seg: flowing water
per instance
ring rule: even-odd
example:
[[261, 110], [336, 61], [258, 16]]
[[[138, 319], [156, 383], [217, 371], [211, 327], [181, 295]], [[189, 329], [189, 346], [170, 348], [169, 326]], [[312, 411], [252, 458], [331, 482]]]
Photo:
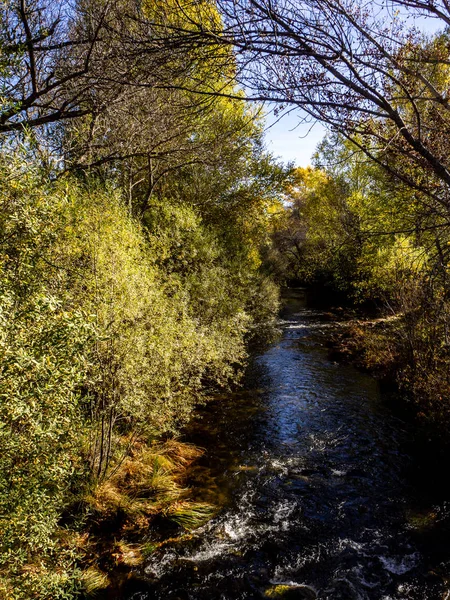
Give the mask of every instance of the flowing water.
[[324, 343], [331, 330], [340, 326], [307, 309], [300, 290], [290, 298], [282, 315], [282, 338], [254, 360], [246, 391], [206, 407], [192, 425], [187, 437], [207, 450], [190, 481], [198, 499], [215, 502], [222, 506], [217, 516], [182, 543], [169, 544], [149, 557], [143, 571], [147, 581], [128, 593], [127, 600], [174, 599], [231, 600], [276, 597], [277, 585], [287, 585], [285, 598], [336, 600], [450, 600], [446, 578], [450, 563], [450, 502], [446, 502], [447, 467], [431, 462], [425, 470], [422, 449], [415, 448], [413, 428], [394, 415], [385, 402], [374, 379], [350, 366], [339, 365], [329, 360]]

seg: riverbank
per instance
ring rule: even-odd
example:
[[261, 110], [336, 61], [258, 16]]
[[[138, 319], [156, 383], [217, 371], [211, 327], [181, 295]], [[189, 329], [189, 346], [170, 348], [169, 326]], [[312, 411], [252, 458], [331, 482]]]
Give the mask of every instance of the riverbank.
[[396, 373], [399, 367], [399, 357], [395, 352], [392, 342], [401, 316], [397, 315], [375, 317], [343, 309], [330, 309], [329, 317], [339, 323], [340, 329], [332, 333], [327, 341], [330, 358], [339, 362], [353, 365], [360, 369], [370, 373], [385, 384], [395, 386], [396, 382]]
[[327, 346], [330, 358], [341, 364], [351, 364], [375, 377], [388, 395], [395, 410], [408, 420], [416, 421], [422, 430], [424, 439], [434, 443], [437, 451], [448, 454], [450, 450], [450, 441], [448, 437], [448, 428], [450, 424], [450, 411], [447, 400], [450, 396], [448, 384], [448, 361], [446, 357], [438, 360], [432, 355], [433, 349], [426, 354], [422, 344], [420, 348], [414, 348], [414, 340], [410, 339], [410, 316], [399, 313], [382, 314], [374, 318], [373, 314], [339, 308], [329, 310], [329, 318], [339, 322], [340, 328], [332, 333], [327, 341]]
[[[176, 436], [198, 404], [237, 385], [247, 360], [247, 340], [260, 322], [266, 323], [278, 308], [278, 287], [260, 270], [259, 241], [255, 236], [255, 246], [241, 229], [241, 220], [214, 214], [214, 226], [205, 212], [179, 199], [152, 200], [143, 220], [131, 214], [118, 187], [91, 179], [83, 180], [71, 175], [56, 181], [48, 179], [37, 165], [14, 153], [4, 161], [2, 226], [5, 236], [0, 258], [0, 354], [0, 505], [0, 598], [8, 600], [74, 598], [103, 585], [110, 568], [106, 555], [118, 555], [109, 562], [139, 561], [130, 530], [140, 521], [144, 523], [158, 510], [168, 514], [170, 504], [161, 503], [144, 479], [155, 479], [153, 442]], [[179, 489], [172, 489], [170, 502], [176, 502], [180, 520], [186, 498]], [[102, 528], [120, 547], [112, 547], [96, 532]]]
[[149, 445], [137, 440], [130, 449], [128, 455], [111, 475], [98, 484], [67, 512], [71, 520], [78, 521], [78, 533], [74, 527], [69, 535], [77, 536], [79, 553], [82, 557], [80, 565], [82, 572], [83, 598], [111, 598], [120, 597], [120, 590], [132, 576], [132, 571], [139, 567], [150, 555], [169, 541], [173, 541], [187, 534], [192, 529], [198, 527], [213, 516], [215, 507], [205, 502], [194, 501], [191, 497], [190, 490], [185, 484], [193, 465], [203, 453], [201, 449], [191, 444], [173, 439]]

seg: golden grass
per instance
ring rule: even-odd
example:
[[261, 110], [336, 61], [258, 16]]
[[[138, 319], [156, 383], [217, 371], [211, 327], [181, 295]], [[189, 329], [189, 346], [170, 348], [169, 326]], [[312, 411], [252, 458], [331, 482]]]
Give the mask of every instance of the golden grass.
[[167, 510], [165, 514], [171, 519], [186, 529], [190, 530], [200, 526], [212, 518], [215, 512], [215, 507], [206, 503], [198, 503], [190, 501], [181, 501], [171, 505]]
[[166, 513], [168, 508], [172, 503], [176, 503], [187, 494], [187, 490], [181, 485], [182, 480], [189, 465], [201, 455], [203, 451], [190, 444], [186, 444], [173, 439], [164, 443], [156, 444], [149, 447], [142, 443], [136, 443], [129, 455], [108, 479], [98, 484], [85, 498], [85, 502], [98, 514], [106, 516], [121, 510], [130, 517], [146, 514], [153, 515], [159, 513]]
[[[197, 447], [174, 440], [162, 443], [148, 445], [141, 441], [135, 442], [128, 456], [119, 464], [112, 468], [110, 476], [93, 487], [83, 499], [87, 510], [87, 532], [80, 536], [77, 545], [84, 546], [87, 568], [83, 575], [83, 587], [90, 596], [108, 584], [107, 576], [94, 565], [101, 561], [102, 567], [111, 570], [118, 566], [133, 568], [139, 566], [147, 556], [165, 544], [167, 540], [142, 544], [130, 543], [143, 538], [148, 532], [155, 516], [160, 515], [176, 523], [189, 532], [213, 517], [215, 509], [209, 504], [189, 501], [189, 491], [183, 484], [188, 468], [203, 452]], [[176, 539], [185, 538], [185, 533]]]
[[84, 571], [81, 576], [81, 583], [85, 594], [93, 598], [99, 591], [107, 588], [110, 582], [108, 576], [96, 567], [91, 566]]
[[116, 543], [114, 550], [113, 556], [117, 564], [121, 564], [125, 565], [129, 567], [134, 567], [138, 566], [143, 562], [144, 558], [142, 551], [142, 546], [137, 544], [130, 544], [126, 542], [122, 540]]

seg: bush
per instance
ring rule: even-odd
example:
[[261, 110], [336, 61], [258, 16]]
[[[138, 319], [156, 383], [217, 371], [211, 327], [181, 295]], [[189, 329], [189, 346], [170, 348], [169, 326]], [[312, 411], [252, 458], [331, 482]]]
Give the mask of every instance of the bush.
[[[268, 279], [261, 279], [255, 258], [243, 263], [228, 252], [218, 231], [205, 223], [195, 209], [175, 202], [155, 203], [147, 213], [144, 225], [129, 215], [118, 190], [92, 181], [85, 183], [71, 176], [51, 183], [22, 150], [1, 162], [0, 347], [0, 499], [2, 507], [0, 518], [0, 594], [8, 598], [69, 598], [84, 586], [97, 585], [98, 574], [82, 576], [79, 569], [80, 537], [76, 532], [62, 529], [60, 516], [92, 490], [104, 488], [137, 442], [147, 444], [164, 433], [174, 433], [208, 392], [236, 380], [246, 355], [244, 338], [252, 322], [267, 319], [277, 305], [277, 293]], [[174, 515], [180, 520], [199, 517], [186, 504]]]

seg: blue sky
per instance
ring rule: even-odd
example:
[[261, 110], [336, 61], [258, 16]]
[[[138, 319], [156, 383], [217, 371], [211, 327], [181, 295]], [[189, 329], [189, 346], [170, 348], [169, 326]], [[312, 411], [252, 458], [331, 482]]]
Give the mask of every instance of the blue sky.
[[301, 123], [302, 113], [297, 110], [289, 113], [278, 119], [271, 112], [267, 116], [267, 123], [265, 136], [267, 148], [274, 156], [280, 158], [285, 162], [293, 161], [298, 166], [305, 167], [311, 163], [311, 157], [315, 150], [317, 145], [323, 138], [326, 132], [325, 127], [319, 122]]

